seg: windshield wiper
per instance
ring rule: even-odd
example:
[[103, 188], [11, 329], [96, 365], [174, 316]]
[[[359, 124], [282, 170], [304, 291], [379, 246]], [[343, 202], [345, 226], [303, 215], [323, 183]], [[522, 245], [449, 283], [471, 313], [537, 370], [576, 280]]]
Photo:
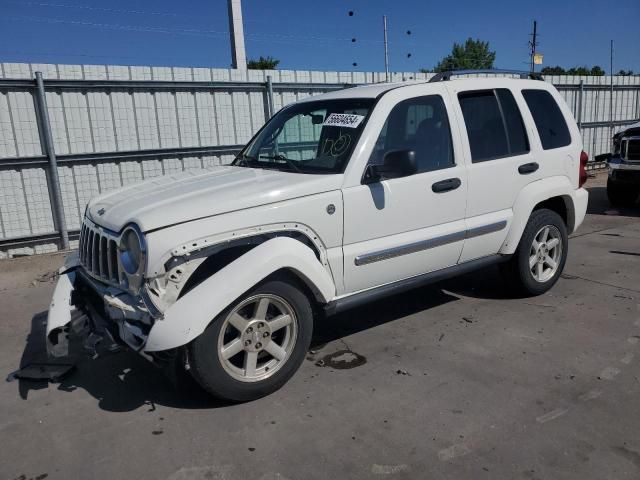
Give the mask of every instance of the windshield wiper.
[[256, 162], [257, 160], [256, 158], [245, 154], [246, 155], [241, 155], [237, 156], [233, 164], [233, 165], [238, 166], [244, 165], [246, 166], [250, 166], [250, 162]]
[[301, 169], [290, 159], [280, 154], [276, 154], [278, 155], [270, 156], [266, 156], [262, 155], [259, 157], [272, 160], [284, 161], [290, 169], [295, 171], [299, 173], [303, 173]]

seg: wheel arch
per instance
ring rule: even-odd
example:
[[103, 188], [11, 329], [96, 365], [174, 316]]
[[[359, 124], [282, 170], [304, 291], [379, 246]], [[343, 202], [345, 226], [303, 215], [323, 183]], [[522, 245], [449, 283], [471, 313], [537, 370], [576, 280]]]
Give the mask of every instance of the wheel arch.
[[272, 275], [286, 275], [298, 282], [305, 289], [313, 294], [316, 303], [328, 303], [335, 295], [335, 286], [332, 276], [316, 256], [313, 250], [298, 240], [285, 236], [277, 236], [258, 244], [223, 267], [193, 287], [165, 310], [163, 317], [155, 322], [150, 332], [144, 350], [148, 352], [166, 350], [184, 345], [200, 335], [211, 321], [230, 304], [239, 298], [251, 288]]
[[575, 190], [566, 176], [556, 176], [543, 179], [530, 183], [520, 192], [513, 206], [513, 220], [507, 236], [500, 249], [499, 254], [513, 254], [517, 248], [518, 244], [531, 215], [534, 210], [545, 208], [552, 210], [559, 214], [565, 222], [568, 233], [572, 233], [577, 226], [575, 200]]
[[572, 233], [572, 229], [575, 222], [575, 210], [571, 195], [556, 195], [558, 196], [551, 197], [536, 204], [532, 211], [543, 209], [548, 209], [557, 213], [563, 220], [567, 228], [568, 234]]
[[[178, 300], [201, 283], [257, 246], [274, 238], [280, 237], [291, 238], [297, 241], [311, 249], [319, 262], [323, 262], [324, 253], [308, 235], [299, 231], [284, 230], [255, 235], [221, 243], [217, 245], [213, 245], [210, 250], [206, 250], [201, 253], [204, 259], [185, 280], [178, 296]], [[304, 279], [298, 275], [292, 270], [288, 270], [290, 274], [316, 294]]]

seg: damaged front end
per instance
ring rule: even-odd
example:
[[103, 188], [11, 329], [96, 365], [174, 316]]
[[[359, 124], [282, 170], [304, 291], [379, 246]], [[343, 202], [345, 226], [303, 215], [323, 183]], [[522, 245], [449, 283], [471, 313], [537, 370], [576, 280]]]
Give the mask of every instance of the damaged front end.
[[81, 342], [85, 349], [94, 357], [104, 353], [117, 351], [124, 346], [140, 353], [144, 347], [149, 333], [155, 319], [143, 299], [119, 288], [97, 281], [84, 271], [76, 252], [68, 257], [60, 271], [58, 282], [55, 288], [47, 319], [46, 340], [48, 355], [54, 357], [63, 357], [69, 355], [69, 342], [75, 340]]

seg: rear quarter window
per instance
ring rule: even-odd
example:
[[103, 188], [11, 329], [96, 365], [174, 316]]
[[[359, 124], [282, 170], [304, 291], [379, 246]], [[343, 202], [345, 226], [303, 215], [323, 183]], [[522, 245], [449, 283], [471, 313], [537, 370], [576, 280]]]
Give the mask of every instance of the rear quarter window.
[[548, 91], [544, 90], [531, 89], [529, 90], [523, 90], [522, 94], [533, 117], [536, 127], [542, 143], [543, 149], [548, 150], [563, 147], [571, 144], [571, 136], [565, 119], [555, 99]]

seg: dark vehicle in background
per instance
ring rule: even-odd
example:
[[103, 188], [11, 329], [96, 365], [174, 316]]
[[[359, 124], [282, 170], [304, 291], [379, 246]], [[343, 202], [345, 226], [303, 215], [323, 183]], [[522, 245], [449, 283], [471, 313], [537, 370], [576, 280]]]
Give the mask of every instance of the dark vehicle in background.
[[640, 194], [640, 122], [621, 129], [613, 136], [611, 156], [609, 162], [607, 188], [607, 194], [612, 206], [632, 206], [637, 201]]

